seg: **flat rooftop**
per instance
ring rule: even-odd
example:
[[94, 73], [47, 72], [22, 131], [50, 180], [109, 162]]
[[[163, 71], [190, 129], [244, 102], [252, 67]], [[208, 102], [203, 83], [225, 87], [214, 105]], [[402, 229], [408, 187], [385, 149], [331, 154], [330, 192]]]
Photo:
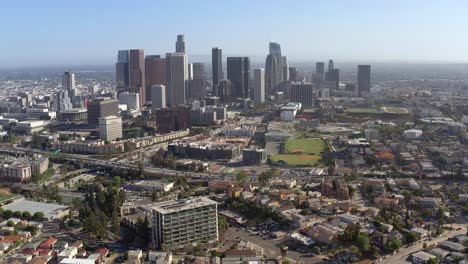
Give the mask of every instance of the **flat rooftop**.
[[214, 201], [205, 197], [198, 197], [198, 198], [178, 200], [167, 201], [158, 203], [151, 207], [154, 210], [162, 214], [167, 214], [176, 212], [181, 211], [188, 210], [205, 206], [217, 204], [218, 203]]
[[26, 211], [31, 213], [32, 215], [37, 212], [43, 212], [45, 217], [50, 219], [56, 217], [57, 213], [63, 210], [66, 210], [70, 207], [57, 204], [38, 202], [27, 200], [26, 199], [15, 202], [2, 206], [3, 210], [19, 211], [23, 212]]

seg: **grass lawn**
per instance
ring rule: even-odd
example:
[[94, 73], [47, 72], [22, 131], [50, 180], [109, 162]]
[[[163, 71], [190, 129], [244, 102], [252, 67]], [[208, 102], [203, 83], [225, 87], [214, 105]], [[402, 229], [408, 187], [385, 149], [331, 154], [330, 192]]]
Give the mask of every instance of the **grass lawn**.
[[288, 164], [288, 165], [299, 166], [311, 166], [316, 165], [321, 158], [321, 156], [319, 155], [301, 155], [283, 154], [280, 154], [276, 155], [272, 155], [270, 159], [274, 162], [282, 161]]
[[296, 139], [288, 140], [286, 143], [286, 152], [292, 154], [313, 154], [318, 155], [326, 148], [325, 143], [322, 139], [318, 138], [308, 138], [304, 139]]
[[363, 114], [378, 114], [380, 111], [376, 109], [372, 108], [351, 108], [347, 110], [348, 113]]
[[406, 108], [400, 107], [382, 107], [382, 109], [385, 113], [396, 114], [408, 114], [409, 112]]

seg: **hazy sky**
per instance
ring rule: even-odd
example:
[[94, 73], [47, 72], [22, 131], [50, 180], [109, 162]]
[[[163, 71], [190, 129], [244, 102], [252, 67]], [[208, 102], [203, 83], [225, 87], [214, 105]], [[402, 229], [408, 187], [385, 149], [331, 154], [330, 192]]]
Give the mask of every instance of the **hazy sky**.
[[144, 48], [146, 54], [162, 54], [173, 51], [177, 33], [185, 33], [187, 52], [192, 55], [209, 55], [213, 46], [222, 47], [225, 55], [266, 56], [269, 40], [281, 43], [283, 53], [293, 60], [322, 60], [326, 59], [371, 61], [394, 60], [410, 61], [421, 60], [468, 62], [468, 1], [458, 0], [219, 0], [83, 0], [76, 1], [60, 0], [4, 0], [0, 5], [0, 68], [22, 66], [94, 64], [113, 64], [118, 49]]

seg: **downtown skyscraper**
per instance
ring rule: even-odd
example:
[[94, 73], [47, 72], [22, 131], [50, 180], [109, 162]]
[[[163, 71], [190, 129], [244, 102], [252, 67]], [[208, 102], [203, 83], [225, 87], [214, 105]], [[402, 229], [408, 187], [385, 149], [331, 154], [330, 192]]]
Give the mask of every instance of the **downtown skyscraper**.
[[283, 68], [283, 62], [287, 63], [287, 59], [281, 55], [281, 48], [280, 44], [273, 42], [269, 42], [269, 54], [266, 59], [265, 68], [266, 91], [267, 95], [273, 95], [277, 90], [279, 85], [288, 75]]
[[358, 65], [358, 88], [359, 94], [366, 93], [370, 93], [371, 83], [371, 65]]
[[129, 61], [130, 55], [129, 50], [119, 50], [118, 53], [118, 59], [116, 65], [116, 73], [117, 91], [120, 92], [125, 90], [129, 85]]
[[171, 106], [176, 106], [185, 104], [186, 94], [186, 87], [188, 79], [188, 71], [186, 54], [182, 53], [166, 53], [166, 79], [167, 83], [166, 90], [166, 103]]
[[134, 93], [138, 93], [140, 98], [140, 106], [143, 106], [146, 102], [146, 94], [145, 89], [146, 91], [145, 78], [145, 66], [144, 49], [130, 49], [129, 68], [129, 72], [130, 78], [128, 91]]
[[253, 91], [253, 99], [256, 105], [261, 104], [265, 99], [265, 70], [262, 68], [257, 68], [259, 69], [254, 69]]
[[177, 35], [176, 47], [175, 51], [177, 52], [175, 53], [186, 53], [185, 43], [184, 39], [184, 35], [182, 34], [178, 34], [180, 35]]
[[146, 96], [146, 100], [149, 101], [153, 99], [152, 92], [152, 86], [156, 85], [160, 85], [167, 86], [166, 75], [166, 59], [162, 58], [158, 55], [148, 55], [145, 59], [145, 74]]
[[227, 57], [227, 78], [232, 84], [232, 96], [235, 98], [250, 98], [250, 91], [249, 87], [250, 79], [250, 61], [249, 57]]
[[215, 91], [218, 84], [224, 77], [222, 59], [222, 49], [217, 47], [213, 48], [212, 49], [212, 81], [213, 91]]
[[316, 62], [316, 68], [315, 77], [314, 79], [316, 83], [323, 81], [325, 78], [325, 63], [323, 62]]

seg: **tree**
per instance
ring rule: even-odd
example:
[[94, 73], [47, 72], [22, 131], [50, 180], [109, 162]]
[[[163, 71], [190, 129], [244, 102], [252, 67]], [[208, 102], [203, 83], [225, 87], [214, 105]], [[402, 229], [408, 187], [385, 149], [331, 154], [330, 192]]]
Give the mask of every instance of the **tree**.
[[356, 246], [360, 249], [360, 251], [364, 253], [364, 252], [368, 252], [370, 248], [370, 241], [368, 236], [364, 234], [359, 234], [356, 238], [355, 242]]
[[43, 221], [44, 217], [44, 213], [42, 212], [36, 212], [35, 214], [34, 212], [33, 219], [36, 221]]
[[244, 171], [240, 171], [236, 176], [236, 180], [240, 182], [246, 182], [248, 177], [246, 173]]
[[426, 263], [431, 264], [438, 264], [439, 262], [440, 261], [436, 258], [432, 258]]
[[385, 251], [390, 252], [396, 251], [397, 250], [401, 247], [401, 243], [398, 239], [394, 238], [388, 240], [387, 241], [384, 246]]
[[418, 233], [416, 233], [412, 231], [406, 234], [405, 239], [407, 243], [413, 243], [419, 240], [419, 238], [417, 234]]
[[313, 250], [314, 254], [319, 255], [321, 254], [321, 251], [319, 247], [318, 246], [314, 246], [312, 249], [312, 252]]
[[12, 217], [13, 213], [13, 211], [9, 210], [5, 210], [3, 214], [3, 217], [6, 219], [8, 219]]
[[111, 223], [111, 230], [114, 234], [119, 235], [120, 229], [120, 222], [118, 214], [116, 209], [112, 212]]
[[22, 214], [22, 218], [26, 220], [30, 220], [32, 216], [30, 212], [26, 211], [25, 210]]

